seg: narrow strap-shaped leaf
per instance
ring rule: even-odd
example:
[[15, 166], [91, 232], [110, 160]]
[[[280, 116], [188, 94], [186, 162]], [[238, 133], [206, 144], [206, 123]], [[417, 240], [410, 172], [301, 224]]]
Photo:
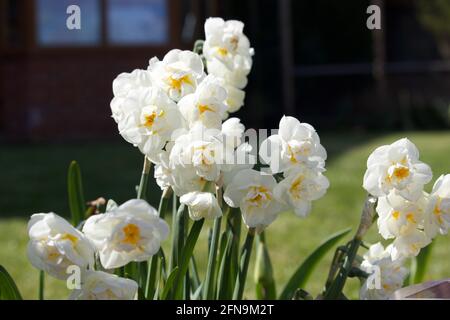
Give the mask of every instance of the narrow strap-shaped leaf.
[[175, 299], [182, 299], [183, 286], [184, 278], [187, 272], [189, 265], [190, 260], [192, 256], [194, 248], [199, 236], [201, 230], [204, 223], [204, 219], [200, 219], [202, 220], [195, 221], [192, 226], [183, 249], [181, 258], [179, 262], [179, 270], [176, 281], [174, 285]]
[[175, 267], [170, 274], [167, 279], [166, 283], [165, 283], [163, 291], [161, 295], [161, 300], [165, 300], [168, 296], [168, 295], [172, 288], [176, 280], [177, 276], [179, 272], [177, 271], [179, 271], [178, 267]]
[[44, 300], [45, 281], [45, 275], [44, 271], [41, 270], [39, 273], [39, 286], [38, 299], [40, 300]]
[[227, 219], [227, 230], [230, 230], [233, 236], [231, 245], [229, 258], [231, 262], [226, 266], [228, 271], [224, 271], [229, 273], [227, 287], [226, 292], [230, 293], [223, 299], [231, 299], [233, 294], [236, 282], [235, 281], [238, 275], [239, 269], [240, 258], [239, 254], [241, 237], [242, 219], [240, 209], [238, 208], [230, 208], [230, 210]]
[[233, 300], [242, 300], [243, 293], [247, 276], [249, 263], [253, 245], [254, 239], [254, 229], [249, 229], [248, 233], [241, 252], [240, 263], [239, 271], [237, 276], [233, 296]]
[[422, 282], [426, 274], [429, 258], [430, 258], [433, 246], [433, 242], [421, 250], [417, 257], [415, 259], [415, 267], [412, 273], [410, 274], [412, 275], [411, 279], [413, 280], [413, 284], [417, 284]]
[[276, 290], [275, 281], [273, 275], [273, 269], [269, 254], [266, 243], [264, 230], [262, 233], [258, 235], [257, 248], [255, 266], [255, 272], [254, 272], [256, 287], [256, 293], [257, 299], [264, 300], [272, 300], [276, 299]]
[[220, 262], [219, 269], [217, 277], [218, 281], [217, 288], [217, 296], [218, 300], [229, 299], [233, 296], [229, 285], [230, 281], [229, 280], [230, 274], [229, 270], [230, 270], [229, 266], [231, 262], [231, 249], [233, 236], [231, 230], [223, 235], [225, 245], [220, 258]]
[[216, 283], [215, 282], [216, 265], [217, 257], [217, 251], [219, 242], [219, 238], [222, 218], [220, 217], [215, 219], [213, 227], [212, 238], [209, 253], [208, 263], [207, 268], [204, 288], [203, 295], [204, 300], [210, 300], [214, 298], [215, 288]]
[[198, 270], [196, 260], [194, 256], [192, 256], [190, 263], [190, 269], [192, 270], [191, 275], [191, 279], [193, 288], [193, 291], [195, 291], [202, 285], [200, 279], [198, 272]]
[[303, 287], [306, 283], [313, 271], [318, 262], [322, 259], [325, 254], [346, 235], [350, 232], [351, 229], [346, 229], [331, 236], [327, 239], [312, 252], [303, 262], [297, 269], [291, 277], [280, 295], [279, 299], [284, 300], [291, 299], [294, 295], [297, 289]]
[[19, 291], [17, 286], [14, 281], [10, 275], [4, 267], [0, 265], [0, 300], [22, 300], [22, 297]]
[[74, 226], [78, 226], [80, 222], [84, 220], [84, 215], [86, 211], [86, 205], [83, 192], [82, 181], [80, 169], [79, 165], [76, 161], [72, 161], [69, 166], [68, 173], [68, 198], [69, 206], [72, 218], [72, 223]]

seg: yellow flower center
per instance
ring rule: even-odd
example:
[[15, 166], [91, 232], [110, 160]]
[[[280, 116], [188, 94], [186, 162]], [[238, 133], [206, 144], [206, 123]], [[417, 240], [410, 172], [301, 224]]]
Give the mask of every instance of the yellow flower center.
[[401, 180], [408, 177], [410, 172], [409, 172], [409, 168], [401, 166], [403, 167], [398, 167], [394, 169], [394, 171], [392, 175], [396, 177], [397, 179]]
[[214, 112], [213, 108], [212, 110], [208, 105], [198, 105], [198, 109], [200, 113], [200, 115], [201, 115], [207, 111], [212, 112]]
[[299, 176], [298, 178], [294, 180], [289, 190], [289, 191], [295, 198], [299, 198], [300, 196], [301, 186], [304, 179], [304, 176]]
[[145, 115], [144, 117], [145, 121], [144, 122], [144, 126], [150, 128], [152, 127], [157, 117], [161, 117], [164, 115], [164, 111], [162, 109], [159, 113], [159, 114], [155, 112], [155, 111], [148, 115]]
[[398, 220], [400, 215], [400, 212], [398, 211], [394, 211], [393, 210], [392, 215], [395, 220]]
[[176, 79], [171, 76], [170, 76], [168, 80], [169, 84], [170, 87], [179, 91], [181, 90], [181, 86], [185, 83], [186, 84], [194, 85], [188, 75], [186, 75], [177, 79]]
[[251, 195], [248, 199], [248, 201], [257, 206], [262, 206], [263, 202], [272, 200], [272, 196], [271, 194], [267, 188], [263, 186], [258, 186], [256, 187], [252, 187], [249, 193]]
[[124, 237], [121, 241], [126, 244], [136, 245], [139, 241], [141, 237], [140, 236], [140, 230], [138, 226], [134, 224], [131, 223], [127, 225], [122, 229], [124, 233]]
[[439, 224], [443, 224], [442, 214], [442, 210], [440, 208], [440, 204], [442, 200], [443, 199], [439, 198], [434, 208], [433, 213], [436, 217], [439, 223]]
[[67, 234], [64, 234], [61, 238], [61, 240], [69, 240], [74, 246], [78, 241], [79, 239], [75, 236], [71, 234], [65, 233]]
[[220, 54], [222, 56], [226, 56], [228, 54], [228, 50], [226, 48], [220, 47], [218, 48], [217, 49], [218, 54]]
[[410, 223], [414, 223], [415, 225], [416, 221], [414, 217], [414, 214], [412, 213], [408, 213], [407, 215], [406, 213], [406, 218]]

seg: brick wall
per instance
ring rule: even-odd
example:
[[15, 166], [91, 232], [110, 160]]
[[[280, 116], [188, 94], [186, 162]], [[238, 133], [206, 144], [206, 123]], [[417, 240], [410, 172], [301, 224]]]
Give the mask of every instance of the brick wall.
[[112, 81], [119, 73], [132, 70], [136, 68], [146, 68], [150, 57], [154, 56], [157, 52], [146, 52], [146, 50], [126, 51], [86, 51], [79, 50], [16, 55], [2, 58], [0, 72], [0, 105], [0, 132], [9, 140], [44, 141], [81, 140], [92, 138], [108, 138], [117, 136], [115, 122], [111, 119], [109, 104], [112, 98]]

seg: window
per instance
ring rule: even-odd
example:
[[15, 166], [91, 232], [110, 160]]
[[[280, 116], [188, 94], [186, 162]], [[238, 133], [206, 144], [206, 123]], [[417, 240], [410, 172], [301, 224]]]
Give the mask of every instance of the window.
[[[39, 46], [44, 47], [67, 46], [98, 46], [102, 44], [126, 46], [141, 45], [160, 45], [169, 42], [169, 9], [167, 0], [35, 0], [36, 6], [36, 22], [37, 26], [36, 41]], [[66, 25], [68, 15], [66, 11], [69, 5], [78, 5], [81, 10], [81, 30], [69, 30]], [[104, 26], [104, 37], [102, 30]]]
[[[36, 0], [37, 39], [38, 45], [43, 46], [77, 45], [81, 46], [86, 45], [95, 45], [101, 43], [101, 11], [100, 0]], [[66, 25], [66, 21], [68, 17], [66, 10], [69, 5], [78, 5], [81, 9], [81, 30], [69, 30]]]
[[165, 44], [169, 39], [168, 13], [166, 0], [109, 0], [107, 3], [107, 11], [108, 31], [107, 33], [108, 43], [113, 44], [125, 45], [130, 44]]

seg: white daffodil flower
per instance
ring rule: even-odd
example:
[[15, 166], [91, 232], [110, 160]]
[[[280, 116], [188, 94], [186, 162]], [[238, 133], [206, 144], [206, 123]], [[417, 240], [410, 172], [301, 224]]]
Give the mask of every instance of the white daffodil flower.
[[165, 56], [162, 61], [155, 57], [150, 60], [148, 69], [151, 74], [152, 83], [157, 86], [163, 89], [171, 99], [177, 102], [186, 95], [194, 92], [204, 76], [204, 68], [203, 63], [199, 55], [191, 51], [184, 51], [177, 49], [175, 49], [168, 52]]
[[425, 247], [431, 243], [431, 239], [425, 232], [418, 229], [416, 229], [403, 236], [397, 237], [391, 245], [392, 246], [391, 255], [392, 259], [395, 260], [410, 257], [417, 256], [421, 249]]
[[282, 207], [275, 198], [274, 193], [274, 189], [277, 183], [273, 176], [251, 169], [244, 169], [236, 174], [231, 182], [226, 188], [224, 194], [224, 201], [231, 207], [240, 208], [244, 222], [249, 228], [254, 228], [262, 230], [275, 220]]
[[234, 149], [229, 147], [221, 141], [221, 130], [216, 130], [208, 129], [199, 123], [186, 134], [181, 136], [176, 139], [173, 147], [170, 153], [170, 161], [173, 166], [180, 166], [184, 168], [194, 168], [196, 174], [205, 180], [210, 181], [216, 181], [220, 178], [221, 170], [227, 170], [228, 168], [225, 164], [225, 159], [232, 159], [233, 155]]
[[192, 127], [199, 122], [207, 128], [214, 128], [219, 129], [222, 123], [222, 119], [228, 108], [225, 103], [227, 96], [227, 91], [221, 86], [219, 81], [213, 75], [208, 75], [198, 86], [195, 92], [184, 96], [178, 103], [181, 113], [190, 127]]
[[159, 154], [157, 158], [152, 159], [152, 161], [155, 165], [154, 176], [159, 187], [163, 190], [171, 187], [176, 195], [180, 197], [186, 193], [203, 190], [207, 182], [205, 179], [197, 175], [195, 168], [191, 165], [182, 166], [178, 164], [171, 163], [169, 157], [170, 151], [164, 151]]
[[183, 120], [176, 104], [160, 89], [153, 87], [149, 89], [140, 88], [134, 91], [125, 98], [123, 102], [128, 111], [128, 115], [121, 120], [118, 125], [120, 133], [125, 140], [139, 148], [141, 152], [149, 157], [153, 157], [160, 152], [167, 142], [171, 139], [173, 132], [183, 126]]
[[320, 139], [314, 128], [310, 125], [306, 123], [302, 123], [294, 117], [284, 116], [280, 120], [278, 133], [269, 137], [261, 143], [259, 155], [263, 162], [270, 164], [271, 173], [277, 173], [286, 171], [299, 166], [306, 166], [312, 169], [319, 170], [323, 170], [324, 163], [327, 157], [326, 151], [320, 143]]
[[222, 61], [227, 65], [229, 65], [233, 62], [233, 58], [237, 56], [250, 57], [253, 55], [253, 50], [250, 46], [250, 43], [247, 37], [243, 34], [244, 25], [241, 21], [233, 20], [224, 21], [222, 18], [210, 18], [205, 21], [204, 30], [205, 28], [205, 40], [203, 48], [203, 53], [208, 60], [215, 59]]
[[225, 21], [220, 18], [208, 18], [205, 23], [205, 40], [203, 48], [203, 53], [206, 59], [207, 63], [208, 72], [224, 79], [230, 84], [238, 88], [243, 88], [246, 84], [246, 78], [252, 66], [252, 57], [254, 50], [250, 47], [250, 43], [248, 39], [243, 33], [244, 23], [234, 20]]
[[71, 300], [137, 300], [138, 284], [133, 280], [119, 277], [116, 275], [100, 271], [89, 271], [84, 274], [81, 286], [81, 289], [77, 289], [73, 291], [69, 298]]
[[92, 216], [86, 222], [82, 230], [98, 249], [101, 263], [105, 269], [110, 269], [123, 266], [132, 261], [145, 261], [159, 250], [162, 241], [168, 238], [169, 228], [166, 222], [158, 217], [158, 212], [144, 200], [133, 199], [128, 201], [109, 212]]
[[376, 210], [378, 214], [378, 219], [377, 221], [379, 232], [384, 239], [388, 239], [406, 235], [420, 228], [423, 228], [424, 222], [424, 215], [427, 204], [427, 197], [425, 193], [416, 201], [412, 202], [407, 200], [393, 192], [392, 192], [387, 196], [379, 198]]
[[293, 208], [296, 215], [303, 217], [307, 216], [311, 209], [311, 202], [324, 196], [329, 186], [329, 180], [321, 173], [305, 168], [299, 168], [294, 171], [292, 171], [274, 188], [274, 194], [277, 200], [291, 208]]
[[407, 139], [403, 138], [390, 145], [385, 145], [377, 148], [369, 157], [367, 163], [367, 171], [365, 172], [363, 186], [368, 192], [374, 196], [380, 197], [388, 194], [391, 190], [395, 190], [401, 196], [411, 201], [417, 200], [422, 195], [423, 186], [431, 180], [432, 174], [430, 167], [419, 160], [419, 152], [415, 145]]
[[403, 265], [403, 260], [391, 260], [391, 248], [387, 247], [385, 250], [380, 242], [371, 246], [368, 252], [364, 255], [364, 259], [361, 265], [361, 269], [371, 275], [363, 284], [360, 291], [360, 299], [365, 300], [386, 300], [397, 290], [401, 288], [408, 273], [408, 271]]
[[195, 221], [203, 218], [208, 219], [214, 219], [222, 216], [222, 211], [219, 205], [216, 197], [210, 192], [197, 192], [193, 192], [187, 193], [180, 197], [180, 202], [188, 206], [190, 218]]
[[150, 71], [137, 69], [129, 73], [122, 73], [117, 76], [113, 82], [113, 91], [114, 97], [110, 105], [113, 119], [118, 123], [127, 115], [128, 111], [125, 103], [124, 105], [124, 100], [131, 91], [142, 88], [147, 89], [151, 88], [152, 84], [150, 75]]
[[429, 197], [429, 203], [427, 213], [425, 220], [425, 231], [430, 237], [434, 237], [438, 233], [443, 235], [447, 233], [450, 226], [450, 174], [445, 175], [441, 175], [436, 181], [434, 185], [431, 193]]
[[68, 267], [74, 265], [78, 266], [82, 269], [93, 267], [95, 255], [95, 250], [92, 244], [81, 232], [76, 229], [64, 219], [53, 213], [40, 213], [32, 215], [28, 224], [28, 232], [30, 240], [28, 244], [27, 252], [28, 258], [33, 266], [38, 269], [46, 272], [53, 277], [64, 280], [70, 275], [66, 272]]

